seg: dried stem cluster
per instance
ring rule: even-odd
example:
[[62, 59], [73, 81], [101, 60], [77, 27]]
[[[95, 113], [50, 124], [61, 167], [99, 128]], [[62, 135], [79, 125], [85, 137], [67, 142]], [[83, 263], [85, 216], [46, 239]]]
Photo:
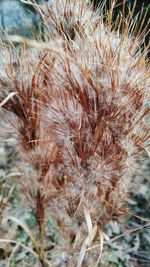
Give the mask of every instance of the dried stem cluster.
[[[52, 266], [93, 266], [92, 260], [98, 263], [95, 251], [85, 257], [86, 250], [92, 242], [102, 242], [104, 235], [103, 230], [110, 221], [121, 221], [127, 214], [126, 200], [132, 186], [132, 178], [139, 164], [145, 149], [147, 150], [149, 145], [149, 129], [145, 122], [145, 118], [150, 112], [146, 105], [149, 97], [149, 71], [146, 57], [147, 49], [141, 51], [140, 45], [144, 35], [135, 36], [134, 32], [138, 29], [137, 24], [128, 17], [122, 24], [122, 18], [118, 18], [114, 26], [111, 19], [112, 11], [104, 18], [101, 11], [100, 15], [83, 1], [71, 0], [57, 1], [51, 0], [41, 7], [37, 6], [40, 11], [45, 27], [45, 34], [47, 41], [40, 50], [28, 49], [18, 52], [9, 50], [5, 69], [0, 78], [0, 101], [4, 101], [7, 96], [13, 92], [13, 96], [2, 106], [14, 115], [11, 119], [11, 123], [17, 135], [19, 149], [22, 154], [22, 158], [27, 170], [21, 181], [23, 191], [34, 210], [39, 227], [40, 237], [40, 261], [44, 263], [44, 253], [43, 249], [44, 237], [44, 223], [46, 208], [50, 208], [50, 214], [60, 227], [60, 236], [59, 241], [52, 253]], [[80, 255], [75, 254], [81, 249]]]

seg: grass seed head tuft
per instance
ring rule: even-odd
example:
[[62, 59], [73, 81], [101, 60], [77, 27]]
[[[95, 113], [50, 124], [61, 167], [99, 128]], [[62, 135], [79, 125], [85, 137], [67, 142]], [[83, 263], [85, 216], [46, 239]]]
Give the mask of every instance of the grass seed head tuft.
[[[133, 177], [139, 167], [139, 162], [149, 145], [149, 128], [144, 118], [150, 113], [147, 107], [149, 96], [149, 64], [146, 57], [148, 49], [140, 50], [141, 36], [134, 35], [135, 22], [128, 17], [121, 32], [120, 27], [122, 19], [118, 17], [118, 28], [112, 22], [110, 13], [106, 17], [100, 16], [86, 3], [75, 0], [65, 0], [61, 1], [49, 1], [46, 5], [41, 7], [41, 13], [49, 39], [47, 45], [51, 50], [40, 50], [34, 54], [30, 49], [23, 51], [13, 64], [11, 60], [5, 70], [5, 75], [0, 78], [0, 100], [2, 101], [12, 92], [17, 93], [2, 107], [13, 113], [14, 117], [12, 124], [17, 134], [19, 148], [22, 153], [22, 158], [28, 168], [28, 179], [24, 177], [22, 189], [35, 210], [38, 221], [44, 220], [45, 208], [49, 207], [52, 215], [60, 227], [60, 238], [57, 249], [62, 252], [59, 258], [68, 264], [63, 266], [74, 266], [76, 261], [75, 253], [80, 246], [81, 252], [77, 266], [81, 266], [86, 250], [91, 243], [97, 240], [101, 241], [103, 237], [102, 233], [108, 223], [112, 221], [121, 222], [127, 214], [127, 207], [126, 202], [133, 183]], [[54, 264], [59, 261], [58, 254], [53, 252]]]

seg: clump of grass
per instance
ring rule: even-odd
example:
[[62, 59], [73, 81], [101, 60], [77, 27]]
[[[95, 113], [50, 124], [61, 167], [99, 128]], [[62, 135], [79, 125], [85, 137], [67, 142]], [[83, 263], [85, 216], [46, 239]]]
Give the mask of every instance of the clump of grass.
[[[0, 77], [0, 100], [4, 109], [12, 113], [11, 124], [18, 141], [18, 148], [22, 156], [22, 164], [26, 166], [26, 170], [20, 182], [22, 191], [34, 211], [39, 229], [39, 242], [37, 252], [42, 266], [45, 266], [44, 243], [46, 214], [49, 212], [60, 228], [59, 235], [59, 241], [52, 253], [51, 260], [52, 266], [94, 266], [98, 266], [101, 256], [104, 239], [108, 239], [104, 232], [107, 224], [111, 221], [122, 222], [127, 215], [128, 211], [126, 201], [132, 189], [133, 181], [132, 179], [139, 167], [139, 163], [144, 153], [149, 147], [149, 129], [145, 122], [145, 118], [150, 111], [146, 104], [149, 97], [149, 72], [146, 47], [142, 52], [140, 46], [143, 40], [143, 34], [135, 36], [136, 28], [136, 21], [132, 21], [130, 16], [125, 20], [119, 16], [114, 26], [112, 22], [112, 11], [104, 18], [101, 11], [99, 16], [88, 4], [75, 0], [65, 0], [63, 1], [49, 1], [40, 11], [46, 27], [48, 42], [44, 43], [11, 37], [15, 41], [25, 41], [27, 45], [33, 45], [34, 49], [22, 50], [19, 55], [14, 51], [10, 54], [4, 76]], [[98, 250], [90, 251], [87, 257], [85, 257], [88, 248], [97, 242], [101, 244]]]

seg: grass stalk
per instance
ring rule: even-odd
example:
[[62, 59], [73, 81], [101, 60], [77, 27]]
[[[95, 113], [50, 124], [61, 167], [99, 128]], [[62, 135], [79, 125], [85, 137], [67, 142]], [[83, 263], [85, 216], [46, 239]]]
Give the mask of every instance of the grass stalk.
[[37, 193], [37, 201], [36, 216], [39, 229], [39, 248], [38, 252], [39, 258], [41, 265], [41, 267], [46, 267], [45, 263], [44, 250], [45, 231], [45, 223], [44, 219], [45, 215], [43, 201], [43, 197], [42, 199], [41, 193], [39, 190]]

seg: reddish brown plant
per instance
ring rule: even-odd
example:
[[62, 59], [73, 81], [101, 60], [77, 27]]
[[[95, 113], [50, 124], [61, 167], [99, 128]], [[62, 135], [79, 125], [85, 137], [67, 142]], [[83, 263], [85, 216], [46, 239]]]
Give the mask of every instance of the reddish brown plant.
[[[41, 245], [39, 249], [40, 261], [44, 265], [44, 223], [46, 208], [50, 208], [51, 216], [60, 227], [60, 239], [52, 254], [52, 266], [75, 266], [80, 267], [84, 261], [85, 266], [93, 266], [88, 264], [88, 259], [84, 258], [87, 248], [94, 242], [101, 242], [105, 236], [104, 231], [107, 224], [112, 221], [121, 222], [127, 214], [127, 207], [126, 202], [133, 183], [133, 176], [139, 167], [139, 163], [144, 153], [149, 147], [149, 128], [144, 119], [149, 113], [147, 102], [149, 98], [149, 66], [146, 58], [147, 48], [141, 51], [140, 46], [143, 36], [133, 34], [136, 27], [130, 17], [125, 21], [122, 33], [120, 33], [121, 19], [117, 21], [113, 28], [110, 13], [104, 21], [102, 14], [98, 16], [89, 6], [76, 0], [66, 0], [61, 2], [51, 1], [41, 11], [42, 16], [49, 34], [49, 40], [47, 44], [43, 44], [43, 49], [34, 55], [32, 51], [23, 52], [19, 61], [15, 53], [15, 65], [10, 61], [10, 69], [6, 68], [6, 77], [0, 77], [0, 100], [2, 101], [12, 92], [17, 93], [2, 106], [15, 115], [12, 122], [17, 134], [19, 148], [22, 154], [22, 158], [28, 168], [28, 177], [24, 179], [22, 189], [34, 210], [39, 227]], [[97, 254], [91, 252], [91, 257], [94, 261]], [[79, 257], [75, 254], [81, 249]], [[27, 53], [26, 59], [23, 54]]]

